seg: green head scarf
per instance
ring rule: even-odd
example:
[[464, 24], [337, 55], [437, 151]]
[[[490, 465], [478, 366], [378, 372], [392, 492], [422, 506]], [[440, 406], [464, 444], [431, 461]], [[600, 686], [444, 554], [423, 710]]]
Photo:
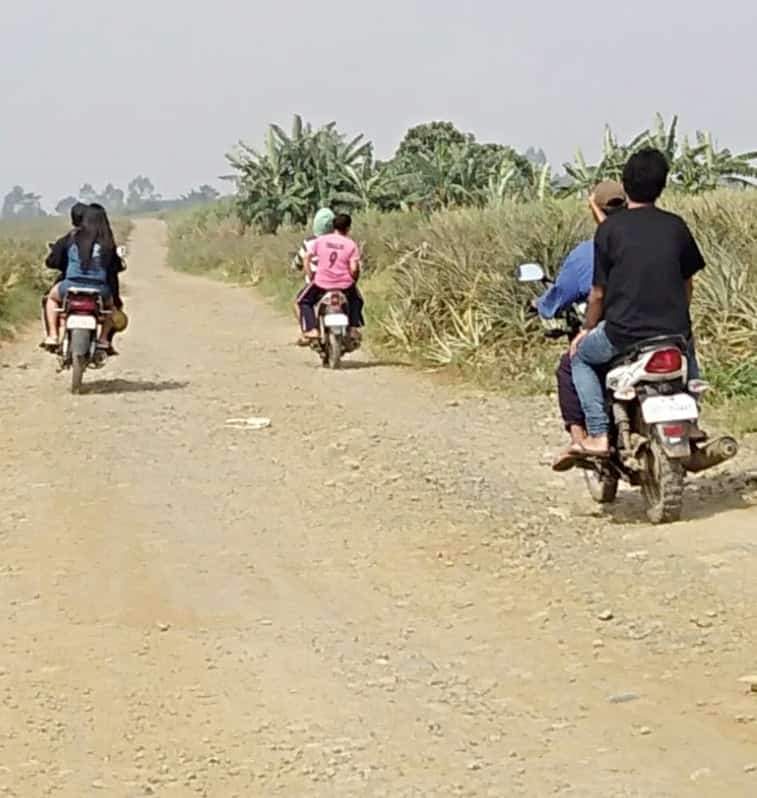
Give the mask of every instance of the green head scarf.
[[334, 224], [335, 214], [330, 208], [322, 208], [316, 213], [313, 224], [313, 232], [315, 236], [320, 236], [332, 233], [334, 230]]

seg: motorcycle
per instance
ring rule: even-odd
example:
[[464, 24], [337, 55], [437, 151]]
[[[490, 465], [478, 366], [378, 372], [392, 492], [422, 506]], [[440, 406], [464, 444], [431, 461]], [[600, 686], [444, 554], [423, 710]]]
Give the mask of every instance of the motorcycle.
[[338, 290], [333, 290], [325, 293], [316, 306], [319, 338], [313, 342], [312, 346], [318, 353], [325, 368], [338, 369], [343, 355], [354, 351], [359, 348], [360, 344], [349, 332], [348, 301], [344, 293]]
[[[605, 381], [607, 403], [610, 419], [610, 458], [585, 457], [578, 464], [584, 472], [589, 493], [596, 502], [604, 504], [615, 502], [620, 479], [641, 490], [649, 520], [655, 524], [671, 523], [681, 519], [684, 482], [687, 473], [699, 473], [732, 459], [738, 452], [737, 442], [729, 435], [710, 441], [698, 431], [699, 403], [709, 387], [703, 380], [688, 380], [687, 341], [682, 337], [655, 337], [641, 342], [622, 353], [609, 364]], [[546, 334], [551, 338], [566, 337], [571, 341], [580, 330], [585, 308], [575, 305], [566, 310], [559, 321], [564, 326], [551, 328]], [[517, 269], [517, 280], [522, 283], [551, 283], [539, 264], [524, 264]]]
[[84, 372], [87, 368], [103, 368], [108, 355], [97, 347], [97, 342], [102, 329], [102, 324], [112, 312], [105, 309], [100, 295], [97, 289], [81, 288], [69, 288], [62, 308], [59, 312], [61, 320], [60, 327], [60, 341], [57, 353], [60, 371], [71, 369], [72, 373], [71, 392], [78, 395], [81, 391]]
[[[58, 312], [59, 317], [58, 332], [59, 343], [56, 352], [60, 372], [71, 368], [72, 373], [71, 392], [76, 395], [81, 393], [84, 373], [87, 368], [98, 369], [104, 367], [108, 354], [97, 347], [103, 324], [113, 312], [105, 309], [100, 293], [96, 288], [80, 287], [69, 287], [63, 306]], [[47, 335], [47, 323], [45, 313], [45, 305], [46, 297], [42, 297], [42, 316], [43, 328]], [[116, 249], [120, 257], [125, 258], [126, 250], [122, 245]]]

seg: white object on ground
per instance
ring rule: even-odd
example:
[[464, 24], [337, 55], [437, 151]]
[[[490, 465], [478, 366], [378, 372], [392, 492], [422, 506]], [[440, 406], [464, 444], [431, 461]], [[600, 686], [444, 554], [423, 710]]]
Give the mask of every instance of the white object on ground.
[[267, 418], [257, 417], [250, 417], [252, 418], [240, 419], [229, 419], [225, 422], [225, 426], [228, 428], [248, 430], [260, 430], [265, 429], [271, 426], [271, 420]]

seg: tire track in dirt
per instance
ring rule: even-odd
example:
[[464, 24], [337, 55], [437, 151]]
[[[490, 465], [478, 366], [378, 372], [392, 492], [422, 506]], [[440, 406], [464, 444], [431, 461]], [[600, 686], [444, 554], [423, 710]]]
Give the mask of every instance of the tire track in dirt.
[[[133, 322], [119, 359], [85, 378], [89, 392], [72, 398], [47, 357], [33, 349], [36, 332], [1, 353], [3, 447], [0, 537], [4, 553], [0, 571], [0, 795], [259, 795], [492, 795], [668, 796], [753, 794], [757, 706], [737, 678], [757, 668], [754, 631], [756, 510], [743, 508], [745, 454], [728, 478], [699, 482], [688, 503], [689, 522], [655, 531], [640, 523], [637, 499], [625, 496], [612, 516], [600, 516], [584, 497], [579, 477], [556, 479], [538, 461], [558, 439], [548, 402], [505, 400], [440, 386], [413, 373], [356, 356], [352, 367], [332, 374], [290, 344], [294, 329], [246, 291], [166, 271], [162, 224], [143, 220], [132, 238], [127, 300]], [[245, 433], [224, 428], [226, 418], [268, 415], [272, 429]], [[607, 700], [623, 692], [639, 696], [625, 704]]]

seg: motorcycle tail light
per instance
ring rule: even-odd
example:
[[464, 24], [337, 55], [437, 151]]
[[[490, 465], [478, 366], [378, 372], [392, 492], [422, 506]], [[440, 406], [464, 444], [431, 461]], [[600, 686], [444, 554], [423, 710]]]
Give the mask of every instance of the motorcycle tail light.
[[96, 312], [97, 308], [97, 302], [94, 297], [86, 296], [75, 296], [69, 298], [67, 305], [67, 309], [69, 313], [78, 314], [92, 314]]
[[667, 438], [672, 439], [679, 439], [683, 438], [686, 431], [685, 425], [681, 424], [677, 424], [675, 425], [667, 425], [663, 426], [663, 433]]
[[673, 348], [656, 351], [645, 367], [646, 372], [650, 374], [669, 374], [681, 371], [683, 362], [682, 355], [680, 350]]

